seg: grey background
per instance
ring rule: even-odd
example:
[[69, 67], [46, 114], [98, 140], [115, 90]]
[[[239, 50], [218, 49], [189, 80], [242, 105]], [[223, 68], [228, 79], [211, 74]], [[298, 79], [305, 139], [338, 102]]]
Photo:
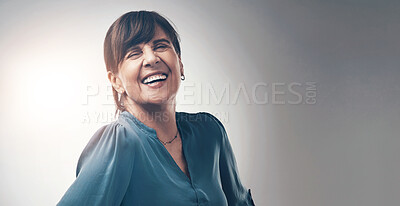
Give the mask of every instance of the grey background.
[[[189, 2], [181, 0], [171, 1], [86, 1], [4, 1], [0, 2], [0, 90], [2, 95], [0, 103], [0, 172], [1, 178], [0, 205], [54, 205], [73, 181], [76, 164], [81, 151], [95, 130], [110, 120], [82, 122], [82, 117], [89, 112], [113, 112], [113, 106], [104, 102], [107, 82], [102, 55], [102, 41], [108, 28], [114, 20], [127, 11], [144, 9], [159, 11], [174, 22], [181, 36], [183, 59], [187, 80], [183, 83], [178, 103], [178, 111], [206, 111], [228, 115], [223, 121], [234, 149], [243, 183], [251, 189], [256, 205], [293, 206], [353, 206], [398, 205], [400, 201], [400, 140], [399, 136], [400, 128], [400, 67], [400, 2], [391, 0], [381, 1], [342, 0], [332, 1], [303, 0], [237, 1], [237, 0]], [[316, 82], [316, 104], [299, 103], [291, 104], [287, 102], [297, 98], [287, 89], [290, 83], [300, 83], [296, 90], [302, 97], [307, 98], [305, 82]], [[225, 82], [229, 85], [231, 93], [220, 103], [212, 100], [209, 104], [204, 100], [210, 94], [203, 87], [209, 83], [218, 94], [223, 91]], [[273, 83], [285, 84], [278, 88], [286, 93], [277, 96], [284, 104], [272, 103]], [[99, 91], [84, 105], [87, 85], [98, 85]], [[237, 102], [233, 101], [240, 85], [244, 85], [249, 97], [240, 92]], [[265, 83], [267, 87], [259, 87], [255, 95], [251, 94], [251, 88], [258, 83]], [[269, 98], [268, 103], [254, 103], [254, 97], [262, 99], [266, 93]]]

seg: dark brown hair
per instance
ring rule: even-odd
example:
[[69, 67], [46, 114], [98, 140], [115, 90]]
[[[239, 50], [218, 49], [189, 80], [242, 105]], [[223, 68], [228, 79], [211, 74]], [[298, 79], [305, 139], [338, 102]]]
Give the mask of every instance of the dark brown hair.
[[[167, 19], [156, 12], [152, 11], [133, 11], [124, 14], [113, 23], [108, 30], [104, 42], [104, 58], [107, 71], [111, 71], [112, 73], [117, 74], [120, 65], [123, 61], [125, 56], [129, 49], [138, 44], [150, 42], [149, 41], [154, 37], [156, 26], [159, 26], [166, 34], [170, 39], [178, 56], [181, 56], [180, 41], [178, 33]], [[121, 100], [118, 96], [118, 92], [113, 88], [112, 88], [114, 100], [116, 104], [116, 114], [125, 110], [123, 103], [123, 99], [125, 98], [126, 92], [121, 95]]]

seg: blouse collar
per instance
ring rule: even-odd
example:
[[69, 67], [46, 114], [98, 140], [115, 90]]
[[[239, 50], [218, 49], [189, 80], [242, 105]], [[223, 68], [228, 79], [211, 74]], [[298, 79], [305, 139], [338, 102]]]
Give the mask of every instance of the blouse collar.
[[[143, 132], [151, 137], [156, 138], [157, 138], [156, 130], [146, 125], [129, 112], [128, 111], [124, 111], [120, 113], [120, 118], [126, 118], [132, 121], [137, 127], [139, 129]], [[175, 114], [178, 130], [180, 126], [179, 124], [181, 119], [180, 118], [180, 112], [176, 112]]]
[[126, 118], [132, 121], [137, 128], [146, 134], [154, 138], [157, 138], [156, 133], [156, 132], [153, 128], [149, 127], [136, 118], [136, 117], [127, 111], [124, 111], [120, 113], [120, 118]]

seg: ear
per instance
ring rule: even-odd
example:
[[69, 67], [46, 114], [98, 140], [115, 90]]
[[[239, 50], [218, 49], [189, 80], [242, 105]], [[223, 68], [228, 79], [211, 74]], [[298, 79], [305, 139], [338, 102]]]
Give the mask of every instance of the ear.
[[181, 75], [184, 75], [184, 71], [183, 64], [179, 56], [179, 60], [180, 70]]
[[107, 74], [107, 76], [114, 89], [119, 93], [121, 94], [125, 92], [125, 90], [123, 86], [122, 81], [121, 82], [120, 78], [110, 71], [108, 71]]

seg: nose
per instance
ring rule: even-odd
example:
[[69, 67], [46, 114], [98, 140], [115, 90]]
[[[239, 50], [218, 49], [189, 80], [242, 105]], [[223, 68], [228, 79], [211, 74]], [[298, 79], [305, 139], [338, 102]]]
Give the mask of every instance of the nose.
[[157, 64], [158, 64], [160, 60], [158, 56], [156, 54], [152, 49], [151, 47], [147, 47], [143, 48], [143, 53], [144, 57], [143, 64], [144, 67], [153, 67]]

